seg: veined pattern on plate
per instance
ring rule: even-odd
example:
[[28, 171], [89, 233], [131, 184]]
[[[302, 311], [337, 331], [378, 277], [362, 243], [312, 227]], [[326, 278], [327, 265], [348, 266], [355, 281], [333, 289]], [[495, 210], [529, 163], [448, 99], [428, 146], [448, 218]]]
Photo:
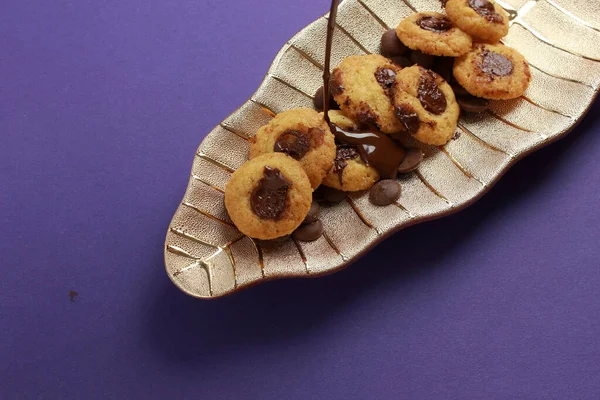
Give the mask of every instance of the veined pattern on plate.
[[[458, 138], [441, 147], [420, 145], [427, 157], [416, 172], [399, 177], [404, 193], [394, 206], [377, 207], [370, 204], [366, 193], [351, 193], [341, 204], [323, 207], [321, 219], [325, 228], [325, 234], [315, 242], [306, 243], [290, 240], [275, 243], [253, 240], [241, 234], [228, 217], [223, 201], [225, 185], [231, 175], [247, 158], [250, 138], [277, 113], [294, 107], [312, 107], [312, 95], [322, 83], [327, 15], [310, 24], [287, 43], [277, 55], [258, 90], [249, 100], [208, 134], [198, 149], [185, 195], [169, 226], [165, 246], [166, 271], [174, 283], [187, 294], [201, 298], [218, 297], [269, 279], [315, 276], [332, 272], [345, 266], [389, 234], [414, 224], [447, 215], [471, 204], [483, 195], [514, 162], [531, 152], [567, 134], [585, 114], [600, 90], [600, 24], [600, 2], [585, 2], [586, 13], [581, 13], [581, 0], [499, 0], [512, 17], [510, 32], [503, 41], [523, 53], [532, 66], [532, 84], [523, 97], [511, 101], [493, 102], [488, 113], [481, 115], [462, 115], [457, 130]], [[332, 55], [332, 65], [337, 65], [345, 56], [378, 52], [381, 33], [415, 11], [441, 11], [440, 0], [344, 0], [339, 8]]]

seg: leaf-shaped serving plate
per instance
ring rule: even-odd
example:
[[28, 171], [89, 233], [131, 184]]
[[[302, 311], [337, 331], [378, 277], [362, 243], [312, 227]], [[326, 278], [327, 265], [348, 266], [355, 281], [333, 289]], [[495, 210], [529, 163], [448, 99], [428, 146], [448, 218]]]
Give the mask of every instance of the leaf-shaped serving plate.
[[[295, 107], [312, 107], [312, 95], [322, 84], [322, 67], [324, 62], [327, 16], [322, 17], [302, 30], [280, 50], [261, 85], [253, 97], [210, 132], [198, 148], [186, 193], [169, 226], [165, 246], [166, 271], [174, 283], [187, 294], [201, 298], [219, 297], [260, 282], [280, 278], [316, 276], [333, 272], [347, 265], [391, 233], [414, 224], [453, 213], [475, 202], [520, 158], [566, 135], [582, 118], [598, 93], [600, 80], [600, 0], [504, 0], [501, 4], [508, 10], [512, 20], [509, 33], [504, 42], [522, 52], [531, 64], [532, 83], [523, 97], [511, 101], [493, 102], [489, 112], [481, 115], [463, 115], [459, 121], [458, 138], [442, 147], [424, 147], [426, 158], [417, 171], [400, 178], [403, 192], [396, 205], [384, 207], [371, 206], [365, 193], [352, 194], [341, 204], [323, 207], [321, 217], [326, 232], [318, 241], [307, 243], [289, 240], [275, 243], [255, 241], [243, 235], [234, 227], [224, 207], [223, 192], [231, 173], [247, 160], [250, 137], [275, 114]], [[333, 44], [332, 65], [337, 65], [344, 57], [355, 54], [378, 53], [381, 33], [415, 11], [442, 11], [440, 0], [345, 0], [340, 4]]]

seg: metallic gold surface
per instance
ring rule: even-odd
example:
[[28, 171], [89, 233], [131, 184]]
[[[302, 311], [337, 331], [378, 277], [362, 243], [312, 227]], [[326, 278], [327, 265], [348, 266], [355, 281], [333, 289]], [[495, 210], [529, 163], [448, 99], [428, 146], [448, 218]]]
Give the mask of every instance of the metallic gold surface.
[[[289, 240], [277, 243], [256, 241], [242, 235], [232, 224], [223, 206], [223, 191], [231, 173], [247, 160], [250, 137], [276, 113], [296, 107], [312, 107], [312, 94], [322, 85], [326, 16], [309, 25], [286, 44], [276, 57], [263, 82], [252, 98], [209, 133], [198, 149], [185, 195], [170, 224], [165, 243], [165, 262], [168, 276], [184, 293], [201, 298], [218, 297], [269, 279], [314, 276], [333, 272], [347, 265], [389, 234], [416, 223], [450, 214], [471, 204], [484, 194], [514, 162], [529, 153], [563, 136], [571, 130], [589, 108], [600, 87], [600, 2], [579, 0], [504, 0], [501, 4], [518, 11], [504, 42], [523, 53], [532, 66], [532, 84], [523, 97], [512, 101], [493, 102], [489, 113], [481, 115], [464, 115], [459, 122], [458, 137], [442, 148], [420, 145], [426, 156], [418, 171], [399, 177], [403, 194], [395, 205], [380, 208], [370, 204], [367, 193], [353, 193], [339, 205], [322, 207], [321, 219], [325, 229], [324, 235], [315, 242], [306, 243]], [[440, 0], [344, 0], [340, 6], [332, 56], [334, 66], [348, 55], [378, 52], [380, 36], [386, 28], [394, 27], [414, 10], [440, 10]]]

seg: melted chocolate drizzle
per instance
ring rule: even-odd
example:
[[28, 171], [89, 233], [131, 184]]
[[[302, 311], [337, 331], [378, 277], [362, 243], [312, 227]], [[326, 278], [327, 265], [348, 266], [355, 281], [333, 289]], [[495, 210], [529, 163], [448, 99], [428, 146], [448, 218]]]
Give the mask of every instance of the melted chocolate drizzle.
[[405, 153], [404, 149], [388, 136], [376, 131], [349, 131], [332, 124], [334, 134], [337, 141], [343, 143], [356, 146], [359, 154], [363, 160], [377, 170], [383, 178], [395, 178], [397, 173], [397, 169], [399, 165], [404, 158]]
[[330, 10], [327, 27], [327, 32], [324, 69], [323, 70], [323, 78], [324, 86], [323, 84], [324, 108], [324, 119], [331, 128], [332, 124], [328, 114], [330, 107], [330, 98], [329, 93], [331, 89], [330, 86], [331, 76], [330, 69], [333, 34], [335, 29], [335, 25], [337, 17], [337, 12], [339, 0], [332, 0]]
[[258, 186], [254, 189], [250, 198], [251, 208], [258, 217], [265, 219], [278, 220], [285, 209], [287, 204], [287, 193], [292, 185], [281, 173], [278, 169], [265, 166], [263, 174], [263, 178], [259, 181]]
[[[336, 139], [339, 143], [349, 145], [356, 148], [361, 158], [368, 164], [377, 170], [383, 178], [394, 178], [397, 174], [397, 168], [402, 161], [405, 153], [404, 149], [388, 136], [379, 132], [375, 129], [363, 131], [351, 131], [345, 130], [332, 123], [328, 114], [330, 107], [329, 101], [330, 83], [331, 78], [330, 67], [332, 44], [339, 0], [332, 0], [327, 29], [326, 52], [323, 76], [324, 86], [324, 117]], [[379, 83], [383, 86], [391, 85], [391, 74], [384, 70], [376, 72], [376, 77]]]

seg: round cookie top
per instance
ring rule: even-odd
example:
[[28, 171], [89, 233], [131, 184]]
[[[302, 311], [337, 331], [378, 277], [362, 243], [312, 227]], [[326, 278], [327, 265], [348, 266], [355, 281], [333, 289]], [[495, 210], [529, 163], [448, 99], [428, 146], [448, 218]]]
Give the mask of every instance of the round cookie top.
[[445, 9], [449, 19], [463, 31], [470, 35], [478, 42], [496, 43], [503, 37], [507, 35], [509, 26], [508, 24], [509, 20], [506, 11], [492, 0], [448, 0], [445, 5]]
[[291, 234], [302, 222], [308, 213], [312, 200], [312, 189], [307, 176], [299, 162], [282, 153], [269, 153], [257, 157], [244, 163], [238, 170], [233, 173], [226, 186], [225, 193], [225, 206], [232, 220], [238, 229], [247, 236], [257, 239], [268, 240]]
[[[354, 191], [367, 190], [380, 179], [380, 175], [376, 169], [366, 164], [361, 158], [358, 151], [355, 147], [341, 144], [336, 147], [336, 155], [333, 167], [324, 178], [322, 185], [349, 192]], [[360, 129], [360, 124], [344, 114], [343, 112], [337, 110], [329, 111], [329, 115], [331, 122], [343, 129], [351, 130], [356, 130]]]
[[383, 133], [392, 133], [400, 131], [402, 128], [394, 113], [389, 94], [395, 81], [396, 75], [401, 69], [390, 60], [380, 55], [372, 54], [363, 56], [357, 55], [347, 57], [332, 71], [330, 86], [335, 99], [344, 113], [356, 120], [362, 125], [376, 125]]
[[531, 75], [528, 63], [522, 55], [516, 50], [501, 44], [478, 44], [467, 54], [455, 60], [453, 70], [454, 76], [458, 83], [462, 86], [472, 95], [489, 99], [510, 99], [519, 97], [525, 92], [531, 80]]
[[442, 14], [434, 12], [422, 12], [413, 14], [401, 21], [396, 30], [397, 37], [407, 46], [413, 50], [419, 50], [427, 54], [439, 56], [449, 56], [454, 57], [462, 55], [468, 52], [472, 45], [472, 40], [470, 36], [461, 30], [446, 16]]
[[418, 66], [414, 66], [404, 69], [398, 74], [396, 90], [394, 94], [394, 104], [397, 116], [402, 122], [406, 132], [410, 133], [414, 138], [424, 143], [434, 145], [442, 145], [448, 142], [455, 132], [460, 111], [453, 90], [446, 81], [434, 72]]
[[267, 124], [259, 129], [256, 135], [252, 140], [250, 148], [250, 159], [260, 155], [273, 152], [278, 152], [286, 154], [300, 162], [306, 173], [313, 189], [320, 185], [324, 177], [332, 166], [335, 156], [335, 148], [334, 137], [322, 116], [314, 110], [306, 108], [299, 108], [280, 113]]

